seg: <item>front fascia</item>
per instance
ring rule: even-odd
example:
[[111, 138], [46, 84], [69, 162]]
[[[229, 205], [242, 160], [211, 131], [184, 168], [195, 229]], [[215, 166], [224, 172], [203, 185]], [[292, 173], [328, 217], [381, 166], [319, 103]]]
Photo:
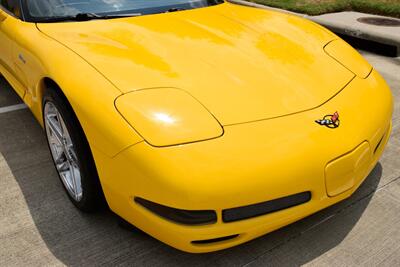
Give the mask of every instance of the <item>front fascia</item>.
[[[370, 172], [378, 161], [389, 137], [393, 103], [390, 90], [379, 74], [374, 70], [366, 80], [356, 78], [348, 87], [328, 103], [317, 109], [280, 118], [226, 127], [226, 134], [220, 138], [204, 142], [165, 148], [156, 148], [142, 142], [121, 153], [112, 160], [97, 153], [102, 183], [107, 200], [112, 210], [146, 232], [171, 245], [190, 252], [205, 252], [225, 248], [239, 244], [276, 229], [335, 203], [350, 196], [364, 180], [365, 176], [356, 181], [351, 189], [334, 197], [328, 197], [326, 190], [324, 170], [328, 163], [352, 151], [366, 140], [372, 148], [376, 147], [386, 132], [387, 134], [379, 149], [373, 155], [364, 173]], [[221, 210], [258, 203], [309, 190], [313, 199], [306, 204], [283, 211], [233, 223], [225, 224], [221, 222]], [[194, 227], [180, 226], [160, 218], [133, 202], [135, 195], [171, 207], [192, 210], [215, 209], [219, 215], [217, 224]], [[316, 124], [315, 120], [336, 111], [340, 112], [341, 124], [339, 128], [332, 129]], [[239, 238], [231, 241], [218, 243], [207, 246], [194, 246], [189, 241], [213, 238], [241, 233]]]
[[[246, 205], [300, 192], [311, 190], [314, 198], [325, 198], [324, 170], [328, 162], [351, 151], [367, 140], [371, 147], [375, 147], [388, 129], [391, 119], [393, 105], [390, 90], [378, 73], [374, 72], [365, 80], [357, 78], [340, 94], [320, 108], [302, 113], [275, 119], [226, 127], [226, 133], [220, 138], [198, 143], [166, 148], [156, 148], [142, 142], [119, 154], [110, 164], [103, 165], [103, 180], [106, 191], [110, 190], [126, 197], [138, 196], [164, 205], [186, 209], [220, 209]], [[331, 129], [318, 124], [314, 121], [336, 111], [340, 112], [341, 124], [339, 128]], [[117, 201], [110, 206], [117, 208], [121, 203]], [[153, 168], [156, 161], [158, 168]]]

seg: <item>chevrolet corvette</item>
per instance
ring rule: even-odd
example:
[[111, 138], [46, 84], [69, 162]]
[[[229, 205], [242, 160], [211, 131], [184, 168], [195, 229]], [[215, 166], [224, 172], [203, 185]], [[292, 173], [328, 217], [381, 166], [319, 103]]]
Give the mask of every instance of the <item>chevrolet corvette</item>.
[[91, 212], [107, 206], [121, 218], [161, 241], [183, 251], [198, 253], [220, 250], [249, 241], [305, 217], [351, 196], [376, 165], [390, 136], [393, 105], [390, 89], [377, 71], [345, 41], [326, 29], [305, 19], [283, 13], [238, 5], [221, 0], [0, 0], [0, 72], [24, 101], [43, 128], [55, 166], [68, 197], [79, 210]]

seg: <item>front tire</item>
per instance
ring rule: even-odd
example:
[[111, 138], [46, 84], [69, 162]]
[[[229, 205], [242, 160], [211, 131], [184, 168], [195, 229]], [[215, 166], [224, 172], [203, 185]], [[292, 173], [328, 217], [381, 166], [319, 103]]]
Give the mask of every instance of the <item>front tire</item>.
[[69, 198], [76, 207], [85, 212], [93, 212], [105, 206], [105, 202], [95, 165], [89, 145], [79, 122], [66, 98], [56, 88], [51, 88], [45, 92], [43, 100], [43, 118], [48, 145], [57, 171], [60, 179]]

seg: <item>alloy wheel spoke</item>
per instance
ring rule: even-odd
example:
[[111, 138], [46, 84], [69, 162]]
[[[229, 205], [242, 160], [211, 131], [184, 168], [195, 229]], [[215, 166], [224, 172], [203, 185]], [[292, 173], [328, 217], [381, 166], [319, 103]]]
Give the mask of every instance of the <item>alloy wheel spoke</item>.
[[56, 164], [56, 165], [60, 165], [64, 163], [65, 163], [66, 159], [65, 160], [65, 155], [63, 153], [59, 153], [59, 155], [55, 156], [55, 160], [54, 160]]
[[57, 139], [55, 137], [51, 136], [50, 136], [49, 140], [51, 151], [54, 157], [54, 161], [58, 164], [62, 162], [63, 156], [65, 156], [64, 153], [62, 145], [58, 143]]
[[59, 172], [64, 172], [68, 171], [70, 167], [67, 161], [64, 161], [57, 164], [56, 162], [56, 164], [57, 168]]
[[78, 178], [75, 172], [75, 169], [72, 163], [70, 161], [69, 164], [69, 170], [70, 172], [72, 185], [75, 197], [76, 198], [80, 197], [77, 195], [79, 194], [78, 191], [78, 184], [76, 179]]
[[45, 106], [46, 130], [52, 156], [59, 174], [63, 183], [71, 197], [77, 201], [81, 200], [83, 194], [82, 190], [81, 173], [79, 161], [73, 142], [63, 119], [61, 115], [54, 104], [48, 101]]
[[59, 123], [56, 122], [54, 116], [48, 116], [47, 120], [47, 124], [49, 127], [51, 131], [52, 136], [53, 136], [59, 145], [63, 145], [63, 133]]
[[58, 120], [61, 132], [64, 139], [70, 139], [70, 137], [67, 129], [63, 119], [62, 118], [60, 114], [60, 113], [57, 112], [57, 120]]

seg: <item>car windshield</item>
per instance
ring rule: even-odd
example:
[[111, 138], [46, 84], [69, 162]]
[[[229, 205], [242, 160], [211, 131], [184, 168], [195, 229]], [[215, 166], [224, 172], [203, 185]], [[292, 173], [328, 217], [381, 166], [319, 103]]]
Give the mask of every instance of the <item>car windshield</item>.
[[45, 21], [54, 18], [75, 18], [73, 17], [92, 19], [108, 18], [128, 16], [135, 16], [177, 11], [205, 7], [222, 3], [224, 0], [33, 0], [25, 0], [25, 11], [28, 18], [34, 21]]

